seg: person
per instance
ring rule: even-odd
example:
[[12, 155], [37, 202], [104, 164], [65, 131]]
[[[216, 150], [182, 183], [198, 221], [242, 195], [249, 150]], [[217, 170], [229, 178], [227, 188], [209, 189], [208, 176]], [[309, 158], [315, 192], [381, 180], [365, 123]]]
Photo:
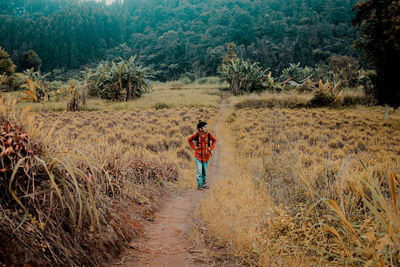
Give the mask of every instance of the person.
[[189, 137], [188, 140], [189, 144], [193, 150], [195, 150], [196, 175], [197, 177], [197, 189], [199, 190], [208, 189], [207, 182], [207, 170], [208, 166], [212, 153], [212, 151], [215, 147], [217, 140], [214, 135], [207, 131], [207, 123], [203, 121], [199, 120], [197, 127], [198, 132]]

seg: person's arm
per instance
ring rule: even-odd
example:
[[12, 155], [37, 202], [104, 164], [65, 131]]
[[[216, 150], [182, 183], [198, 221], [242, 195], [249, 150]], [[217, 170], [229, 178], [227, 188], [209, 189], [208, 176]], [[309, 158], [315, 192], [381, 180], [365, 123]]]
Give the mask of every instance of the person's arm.
[[210, 134], [210, 139], [212, 140], [212, 144], [210, 148], [211, 151], [215, 148], [217, 140], [215, 136], [211, 133]]
[[193, 150], [196, 150], [196, 147], [193, 143], [193, 141], [196, 137], [196, 133], [194, 134], [190, 137], [188, 139], [189, 144]]

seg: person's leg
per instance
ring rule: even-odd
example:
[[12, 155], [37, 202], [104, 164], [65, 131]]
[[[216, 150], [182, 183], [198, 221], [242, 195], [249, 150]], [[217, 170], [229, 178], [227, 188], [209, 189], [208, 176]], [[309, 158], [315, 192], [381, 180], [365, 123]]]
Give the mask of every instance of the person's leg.
[[203, 169], [202, 182], [203, 185], [206, 185], [207, 181], [207, 170], [209, 162], [209, 159], [207, 162], [203, 163], [202, 164]]
[[198, 187], [203, 187], [203, 183], [202, 166], [202, 162], [196, 158], [195, 157], [196, 169], [196, 174]]

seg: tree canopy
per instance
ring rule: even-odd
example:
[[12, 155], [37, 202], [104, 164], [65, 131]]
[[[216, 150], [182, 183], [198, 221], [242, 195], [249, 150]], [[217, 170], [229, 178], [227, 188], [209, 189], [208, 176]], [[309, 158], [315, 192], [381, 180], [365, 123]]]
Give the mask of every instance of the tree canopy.
[[[226, 45], [231, 42], [236, 43], [238, 57], [245, 58], [258, 62], [264, 68], [270, 68], [274, 75], [280, 72], [292, 62], [300, 62], [304, 65], [312, 66], [317, 63], [327, 63], [331, 55], [343, 55], [356, 57], [360, 54], [351, 46], [358, 33], [351, 23], [354, 16], [352, 9], [357, 0], [331, 0], [327, 1], [313, 0], [219, 0], [211, 1], [189, 0], [134, 0], [116, 1], [111, 5], [106, 5], [105, 1], [59, 0], [8, 0], [0, 2], [0, 44], [14, 56], [33, 49], [42, 61], [42, 70], [47, 71], [57, 68], [73, 69], [92, 62], [96, 64], [102, 59], [114, 60], [110, 55], [118, 54], [126, 60], [135, 55], [138, 61], [159, 71], [158, 80], [177, 79], [181, 74], [189, 72], [199, 76], [214, 75], [226, 51]], [[120, 44], [127, 45], [121, 50]]]
[[375, 95], [379, 104], [387, 104], [396, 108], [400, 106], [400, 84], [398, 80], [398, 75], [400, 72], [400, 2], [397, 0], [368, 0], [366, 1], [359, 1], [355, 7], [356, 13], [354, 24], [360, 29], [360, 38], [357, 43], [364, 51], [367, 59], [375, 68], [376, 74], [373, 80], [375, 87]]

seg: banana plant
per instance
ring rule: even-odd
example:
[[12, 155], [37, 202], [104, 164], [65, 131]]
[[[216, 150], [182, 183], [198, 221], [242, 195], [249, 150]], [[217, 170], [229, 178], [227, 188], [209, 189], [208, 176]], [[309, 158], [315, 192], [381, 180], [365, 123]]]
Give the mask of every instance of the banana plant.
[[23, 82], [21, 86], [24, 90], [23, 92], [27, 95], [25, 97], [21, 97], [20, 100], [29, 101], [39, 102], [39, 98], [37, 94], [36, 93], [36, 89], [37, 87], [33, 81], [22, 73], [16, 73], [16, 74]]
[[301, 83], [313, 76], [313, 69], [307, 66], [303, 68], [301, 66], [300, 68], [300, 63], [290, 63], [288, 68], [283, 69], [281, 77], [284, 81], [289, 79], [301, 84]]
[[50, 83], [47, 81], [45, 79], [48, 74], [42, 75], [39, 71], [35, 72], [33, 69], [27, 70], [23, 73], [16, 73], [14, 74], [22, 80], [20, 88], [24, 89], [25, 97], [21, 97], [20, 101], [21, 100], [38, 102], [42, 101], [45, 103], [47, 103], [49, 93]]
[[136, 97], [140, 97], [143, 93], [149, 92], [152, 86], [150, 79], [154, 78], [153, 77], [150, 70], [142, 67], [135, 64], [135, 57], [132, 57], [128, 60], [123, 60], [117, 63], [113, 62], [106, 62], [99, 64], [96, 70], [93, 74], [88, 74], [88, 83], [95, 87], [101, 98], [112, 100], [122, 100], [123, 98], [127, 101]]
[[343, 90], [339, 91], [340, 85], [341, 87], [341, 82], [340, 80], [332, 85], [331, 84], [327, 79], [325, 84], [324, 85], [320, 79], [319, 84], [319, 90], [325, 90], [326, 94], [328, 95], [332, 102], [332, 104], [337, 103], [339, 103], [343, 94]]
[[[247, 93], [267, 88], [271, 85], [271, 80], [267, 73], [268, 70], [264, 70], [258, 66], [258, 63], [253, 63], [248, 60], [245, 60], [238, 58], [232, 60], [228, 63], [223, 64], [219, 72], [225, 79], [230, 85], [230, 88], [234, 95], [237, 95], [243, 93]], [[267, 81], [267, 85], [266, 87], [265, 81]]]

